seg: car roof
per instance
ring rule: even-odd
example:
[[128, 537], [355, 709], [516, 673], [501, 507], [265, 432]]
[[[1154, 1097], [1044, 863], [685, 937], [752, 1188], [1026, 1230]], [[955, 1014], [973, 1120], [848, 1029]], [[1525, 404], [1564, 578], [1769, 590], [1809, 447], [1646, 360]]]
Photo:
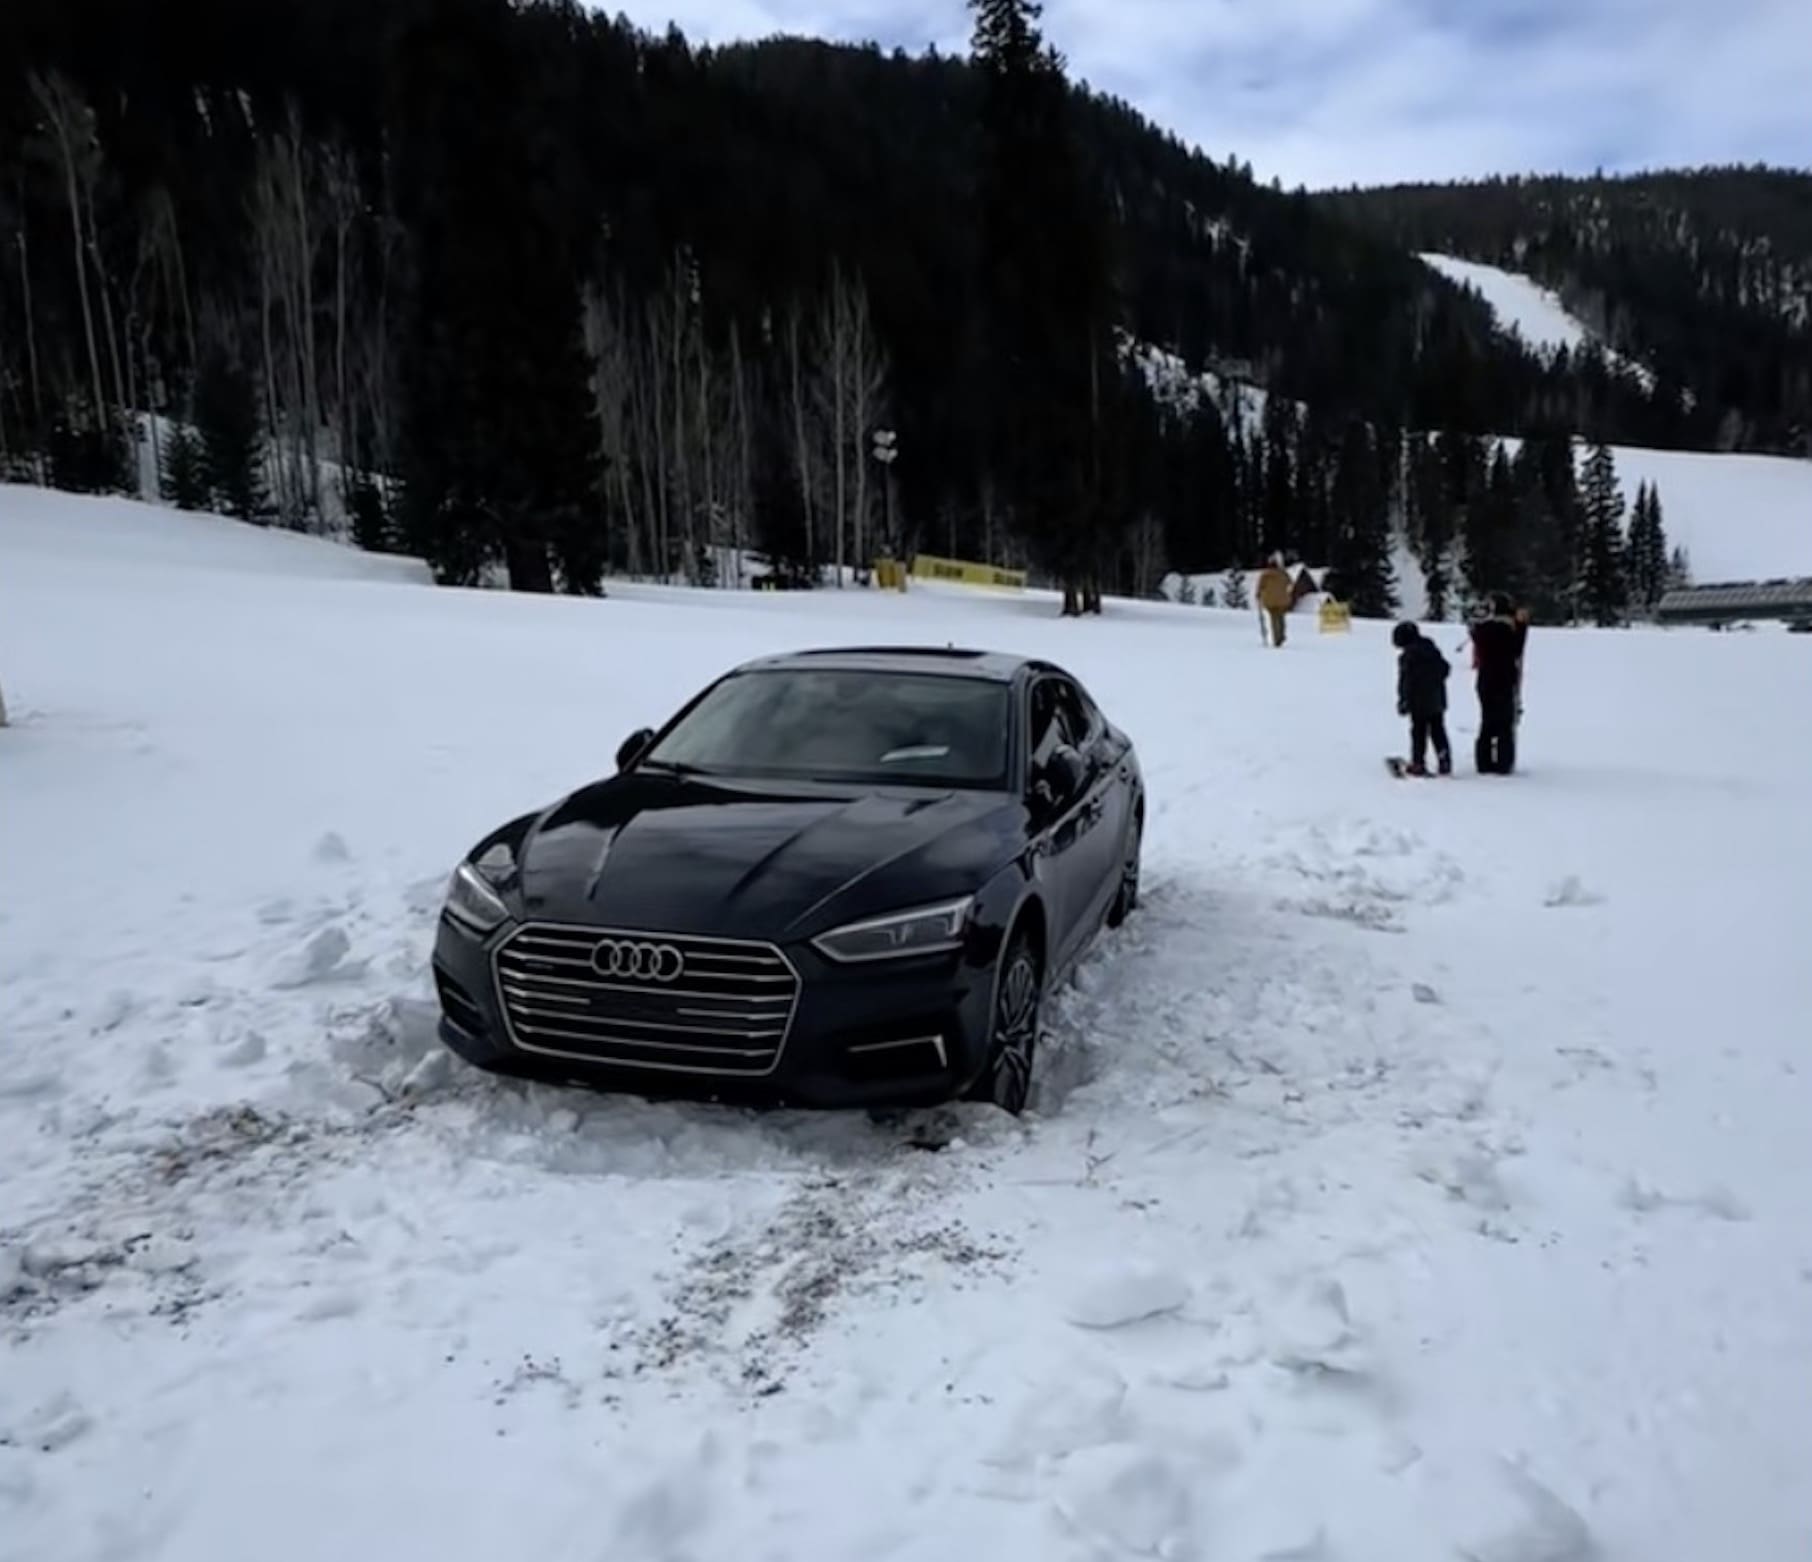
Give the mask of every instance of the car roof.
[[963, 648], [901, 645], [893, 646], [816, 648], [757, 659], [737, 667], [736, 672], [787, 670], [863, 671], [884, 674], [927, 674], [999, 682], [1012, 682], [1023, 670], [1035, 664], [1029, 658], [1008, 653]]

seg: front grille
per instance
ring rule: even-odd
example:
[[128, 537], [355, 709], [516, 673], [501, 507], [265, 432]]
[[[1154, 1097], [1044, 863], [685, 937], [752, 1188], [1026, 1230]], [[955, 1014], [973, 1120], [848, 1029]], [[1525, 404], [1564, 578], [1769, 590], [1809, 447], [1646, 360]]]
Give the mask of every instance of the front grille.
[[531, 924], [508, 936], [494, 956], [500, 999], [513, 1042], [525, 1050], [566, 1058], [665, 1071], [760, 1076], [775, 1069], [795, 1010], [800, 985], [797, 973], [772, 944], [619, 930]]

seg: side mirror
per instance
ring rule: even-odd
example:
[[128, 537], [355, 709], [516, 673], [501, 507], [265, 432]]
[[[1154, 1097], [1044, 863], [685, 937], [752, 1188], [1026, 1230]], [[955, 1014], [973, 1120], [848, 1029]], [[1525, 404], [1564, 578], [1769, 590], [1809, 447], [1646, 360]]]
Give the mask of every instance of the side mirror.
[[1058, 745], [1038, 769], [1034, 783], [1034, 795], [1041, 805], [1052, 811], [1060, 811], [1069, 805], [1081, 792], [1087, 776], [1082, 756], [1069, 745]]
[[655, 736], [654, 729], [642, 728], [631, 734], [618, 749], [616, 756], [616, 765], [619, 773], [627, 770], [638, 760], [651, 744]]

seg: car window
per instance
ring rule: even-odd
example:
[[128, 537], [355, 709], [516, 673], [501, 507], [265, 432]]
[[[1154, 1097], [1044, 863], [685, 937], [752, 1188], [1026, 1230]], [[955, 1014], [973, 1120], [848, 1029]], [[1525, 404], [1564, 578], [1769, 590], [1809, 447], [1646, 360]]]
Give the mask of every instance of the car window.
[[642, 765], [679, 767], [704, 772], [894, 785], [931, 785], [999, 789], [1007, 783], [1009, 691], [1005, 684], [973, 678], [850, 670], [777, 668], [735, 674], [716, 685], [643, 757]]
[[1096, 734], [1096, 714], [1091, 704], [1076, 684], [1067, 679], [1057, 679], [1056, 697], [1059, 716], [1069, 734], [1066, 741], [1079, 750], [1084, 750], [1090, 746]]
[[1039, 679], [1033, 687], [1030, 701], [1031, 725], [1031, 753], [1035, 763], [1047, 758], [1052, 750], [1061, 743], [1082, 751], [1089, 743], [1092, 730], [1086, 698], [1069, 679], [1049, 674]]

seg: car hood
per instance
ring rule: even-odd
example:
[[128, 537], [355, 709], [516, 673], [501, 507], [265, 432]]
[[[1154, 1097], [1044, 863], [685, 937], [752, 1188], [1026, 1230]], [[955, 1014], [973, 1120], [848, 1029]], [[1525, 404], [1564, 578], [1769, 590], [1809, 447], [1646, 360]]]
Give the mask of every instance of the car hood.
[[1011, 856], [1024, 819], [1021, 806], [1001, 794], [896, 790], [883, 793], [630, 772], [572, 795], [531, 823], [516, 852], [514, 887], [525, 917], [631, 929], [779, 940], [808, 936], [843, 922], [971, 893]]

